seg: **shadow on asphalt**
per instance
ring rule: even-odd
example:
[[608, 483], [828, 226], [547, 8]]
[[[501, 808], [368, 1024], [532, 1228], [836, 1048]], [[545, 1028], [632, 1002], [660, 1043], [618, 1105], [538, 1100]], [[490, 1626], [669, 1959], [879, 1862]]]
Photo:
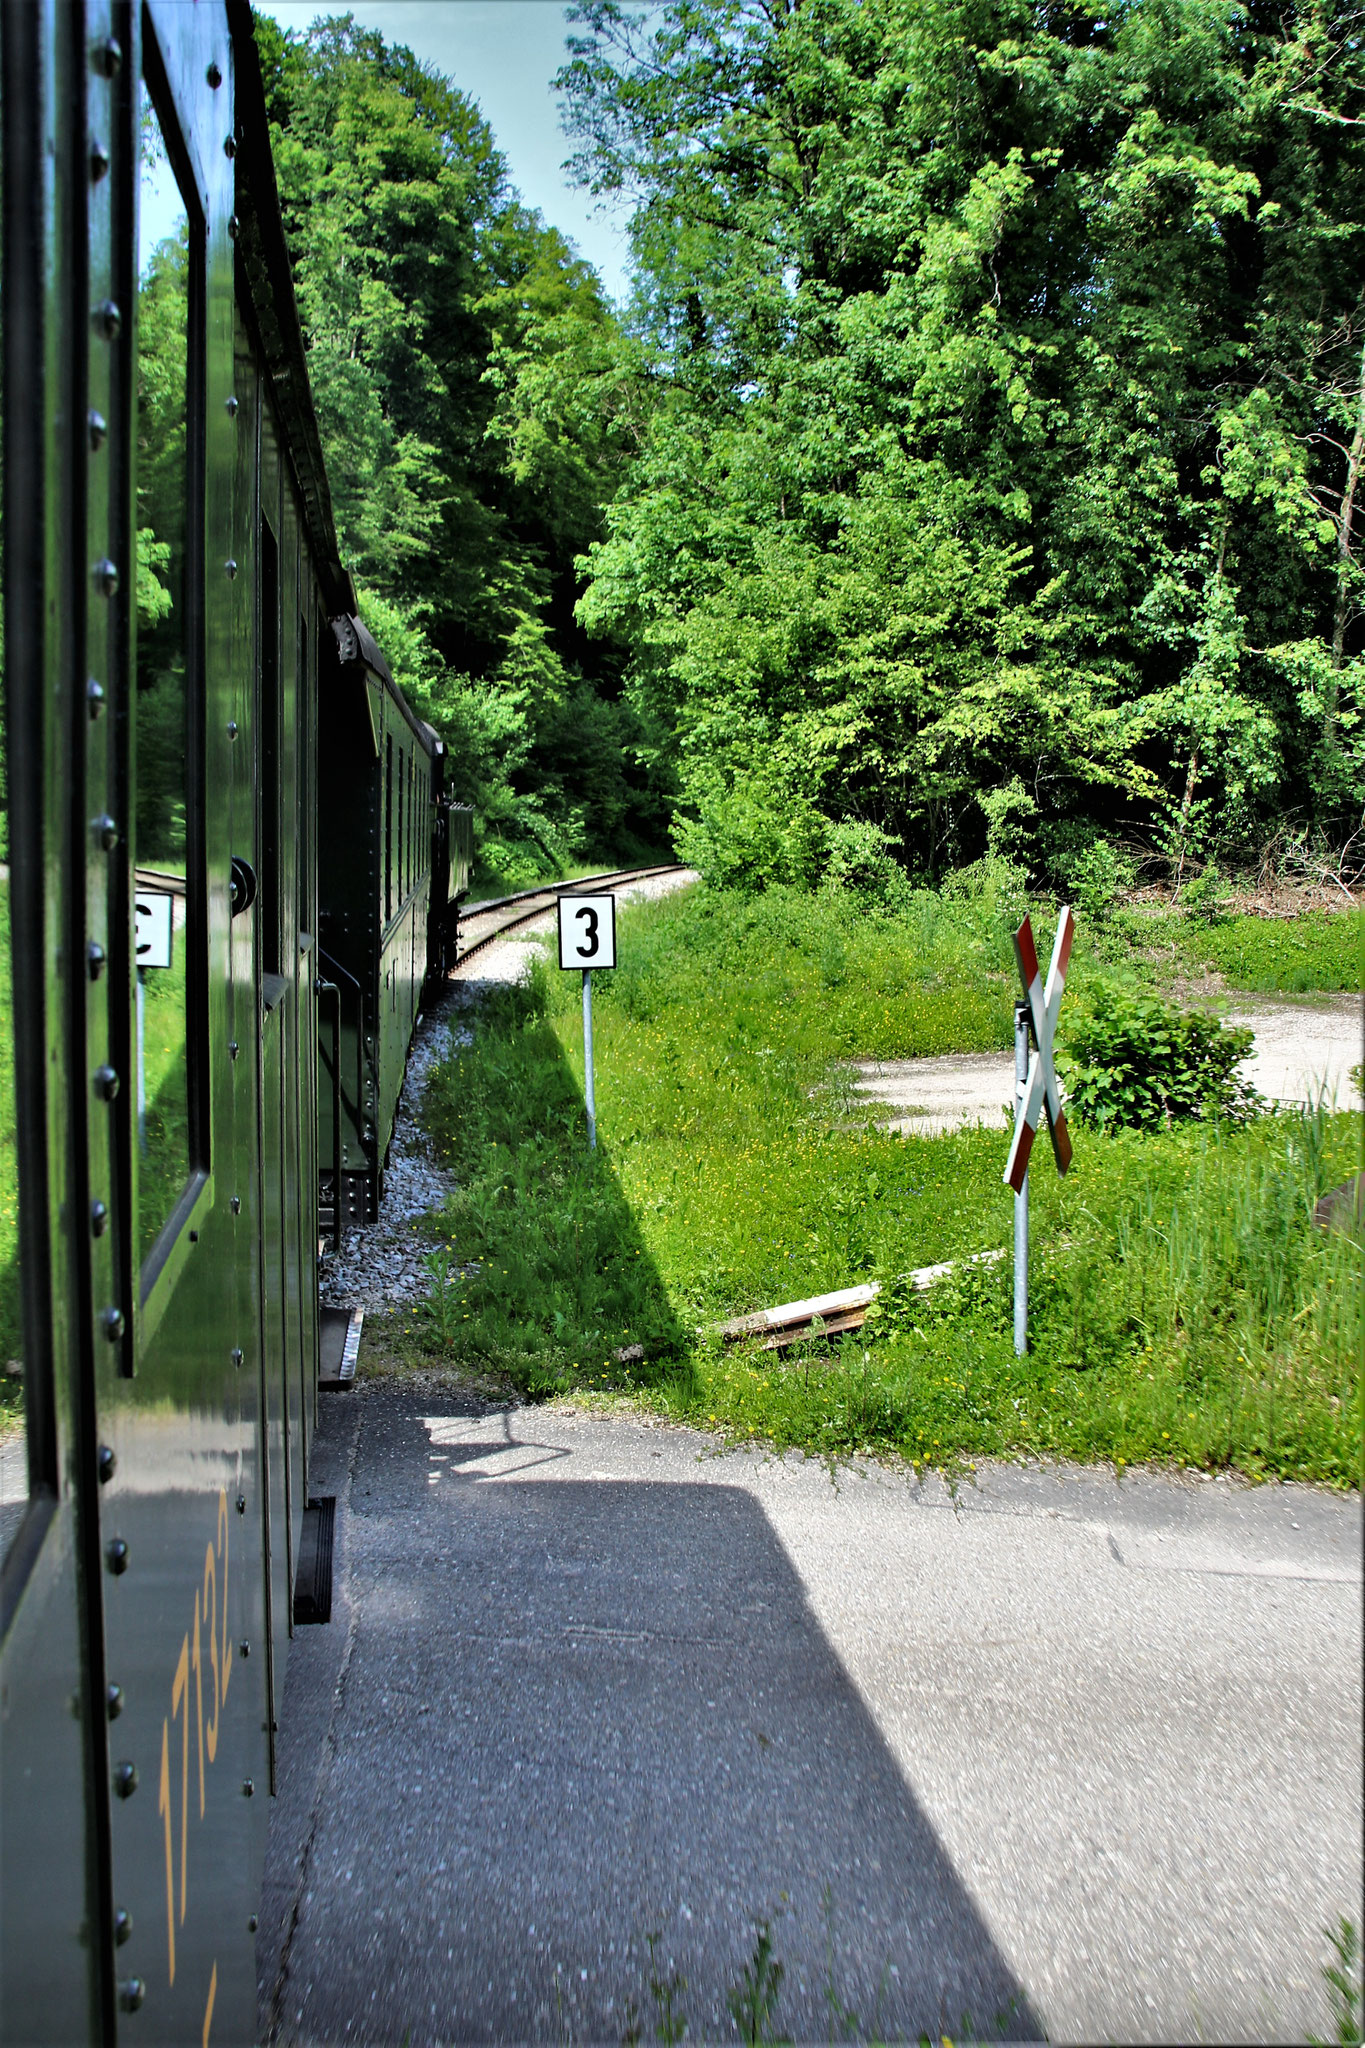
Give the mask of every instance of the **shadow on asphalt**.
[[[1041, 2026], [813, 1613], [785, 1549], [753, 1495], [735, 1486], [567, 1476], [565, 1448], [530, 1408], [476, 1419], [454, 1402], [386, 1388], [326, 1414], [318, 1452], [342, 1470], [355, 1431], [338, 1624], [295, 1640], [283, 1715], [284, 1783], [272, 1830], [261, 1944], [265, 2022], [274, 2008], [278, 2040], [384, 2042], [621, 2041], [637, 2006], [645, 2040], [659, 2021], [648, 1978], [678, 1975], [690, 2039], [735, 2037], [726, 1994], [739, 1983], [763, 1918], [785, 1971], [771, 2025], [793, 2039], [1042, 2038]], [[278, 1943], [296, 1914], [281, 1973]]]

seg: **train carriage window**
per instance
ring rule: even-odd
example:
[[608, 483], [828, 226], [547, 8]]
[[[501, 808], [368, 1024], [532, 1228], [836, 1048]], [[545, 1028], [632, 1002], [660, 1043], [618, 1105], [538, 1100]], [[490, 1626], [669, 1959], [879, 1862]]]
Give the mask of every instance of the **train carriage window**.
[[309, 724], [312, 693], [308, 670], [308, 627], [301, 613], [297, 620], [296, 638], [298, 743], [297, 748], [296, 805], [297, 876], [296, 880], [297, 928], [299, 933], [313, 933], [315, 929], [312, 901], [312, 747]]
[[200, 915], [196, 757], [199, 724], [194, 701], [198, 670], [195, 624], [198, 580], [191, 572], [200, 530], [193, 497], [197, 408], [194, 339], [201, 324], [202, 222], [189, 178], [182, 176], [173, 121], [164, 118], [155, 40], [147, 34], [141, 121], [137, 424], [136, 856], [138, 1236], [144, 1257], [166, 1227], [197, 1160], [190, 1027], [202, 1015], [195, 961]]
[[391, 735], [386, 735], [385, 778], [383, 797], [384, 815], [384, 862], [385, 872], [384, 895], [384, 923], [388, 922], [392, 914], [393, 901], [393, 744]]
[[260, 680], [258, 793], [260, 808], [259, 928], [262, 972], [271, 974], [281, 973], [282, 928], [281, 923], [281, 699], [279, 649], [279, 547], [271, 524], [263, 517], [260, 522], [259, 583], [259, 666]]

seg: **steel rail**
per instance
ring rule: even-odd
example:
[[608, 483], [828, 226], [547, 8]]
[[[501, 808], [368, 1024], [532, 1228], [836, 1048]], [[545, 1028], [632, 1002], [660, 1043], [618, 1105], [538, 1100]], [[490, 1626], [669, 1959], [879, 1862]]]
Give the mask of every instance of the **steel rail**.
[[[609, 871], [507, 896], [470, 908], [457, 922], [457, 969], [474, 953], [510, 932], [548, 913], [561, 895], [614, 883], [627, 886], [633, 882], [684, 871], [684, 863], [668, 863], [638, 869]], [[489, 915], [509, 909], [515, 913], [461, 945], [461, 940], [469, 925]]]

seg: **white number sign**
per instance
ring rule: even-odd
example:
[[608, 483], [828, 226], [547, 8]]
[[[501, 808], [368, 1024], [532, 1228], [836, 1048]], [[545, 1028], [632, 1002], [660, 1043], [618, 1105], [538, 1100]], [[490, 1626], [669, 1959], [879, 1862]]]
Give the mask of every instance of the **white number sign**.
[[564, 970], [613, 969], [616, 965], [615, 897], [609, 892], [561, 894], [558, 899], [559, 964]]
[[172, 965], [173, 894], [136, 890], [135, 895], [135, 945], [136, 965], [140, 968], [168, 968]]

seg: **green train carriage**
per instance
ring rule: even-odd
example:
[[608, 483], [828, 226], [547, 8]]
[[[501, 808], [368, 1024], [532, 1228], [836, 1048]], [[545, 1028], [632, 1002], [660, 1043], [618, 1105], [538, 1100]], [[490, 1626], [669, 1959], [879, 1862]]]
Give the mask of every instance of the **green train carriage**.
[[[245, 2043], [256, 2039], [255, 1925], [317, 1401], [319, 1181], [331, 1169], [333, 1210], [376, 1197], [413, 1020], [453, 957], [455, 900], [467, 885], [468, 814], [452, 805], [441, 743], [408, 710], [363, 627], [337, 542], [271, 164], [265, 100], [245, 0], [37, 0], [0, 9], [3, 115], [4, 623], [23, 1397], [0, 1467], [0, 2037], [13, 2042]], [[169, 899], [167, 964], [139, 968], [139, 896]], [[139, 209], [170, 225], [151, 257], [138, 249]], [[354, 1053], [356, 1080], [342, 1115], [326, 1120]], [[367, 739], [354, 762], [341, 740], [362, 715]], [[142, 615], [149, 567], [165, 598]], [[348, 777], [363, 770], [367, 790], [351, 813]], [[347, 974], [360, 990], [346, 1037]]]
[[411, 1039], [423, 1001], [434, 995], [454, 961], [455, 908], [468, 887], [471, 812], [451, 801], [445, 786], [446, 750], [433, 729], [415, 716], [395, 684], [382, 652], [358, 616], [342, 615], [330, 621], [336, 656], [319, 730], [319, 856], [328, 882], [320, 914], [321, 961], [327, 978], [318, 1106], [323, 1224], [339, 1240], [347, 1227], [375, 1220]]

